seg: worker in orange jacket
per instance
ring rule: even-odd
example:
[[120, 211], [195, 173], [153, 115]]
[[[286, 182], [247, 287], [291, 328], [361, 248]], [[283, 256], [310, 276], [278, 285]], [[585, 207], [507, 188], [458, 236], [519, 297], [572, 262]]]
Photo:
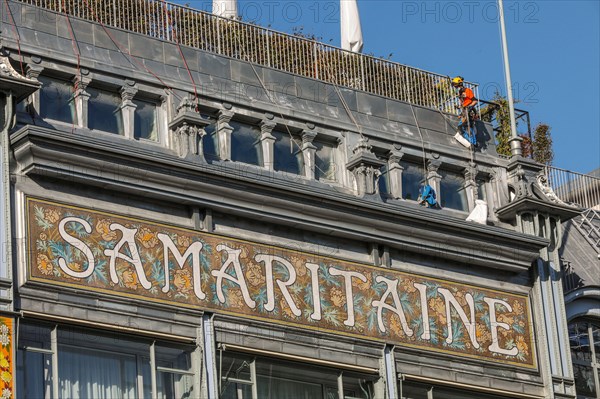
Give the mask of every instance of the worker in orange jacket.
[[458, 89], [458, 98], [459, 96], [461, 110], [460, 121], [458, 125], [458, 131], [455, 137], [462, 144], [468, 147], [477, 145], [475, 127], [475, 122], [477, 118], [477, 114], [476, 105], [478, 101], [474, 94], [472, 89], [464, 86], [464, 77], [458, 76], [451, 79], [452, 86]]

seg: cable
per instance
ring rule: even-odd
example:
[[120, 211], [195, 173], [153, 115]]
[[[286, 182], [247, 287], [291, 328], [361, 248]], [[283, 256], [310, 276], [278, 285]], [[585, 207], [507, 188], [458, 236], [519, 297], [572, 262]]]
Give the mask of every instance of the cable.
[[[75, 37], [74, 30], [73, 32], [71, 21], [68, 13], [66, 9], [66, 0], [61, 0], [61, 7], [66, 18], [69, 32], [71, 39], [73, 51], [76, 56], [77, 60], [77, 81], [76, 85], [73, 89], [75, 93], [79, 88], [80, 83], [78, 79], [81, 79], [81, 60], [79, 47]], [[72, 129], [71, 133], [74, 133], [75, 129], [76, 122], [74, 117], [73, 119], [72, 124]]]
[[10, 17], [12, 21], [12, 25], [15, 33], [17, 44], [21, 73], [24, 77], [25, 75], [23, 64], [23, 57], [21, 51], [20, 38], [20, 34], [17, 27], [16, 22], [13, 15], [8, 3], [8, 0], [5, 0], [5, 7], [6, 5], [7, 12]]
[[[415, 121], [418, 132], [420, 137], [423, 157], [422, 156], [424, 168], [423, 170], [424, 182], [428, 185], [427, 169], [426, 160], [426, 153], [425, 149], [423, 136], [418, 121], [416, 114], [414, 110], [414, 105], [409, 101], [408, 103], [411, 109], [412, 114]], [[407, 84], [404, 85], [405, 96], [408, 100]]]
[[133, 64], [132, 59], [139, 66], [145, 70], [154, 77], [170, 92], [178, 99], [182, 99], [179, 95], [156, 74], [142, 63], [128, 51], [125, 51], [121, 48], [123, 47], [113, 36], [102, 22], [88, 2], [88, 0], [83, 0], [83, 1], [90, 12], [93, 16], [96, 22], [102, 27], [104, 31], [116, 47], [121, 54], [129, 56], [128, 61]]
[[162, 0], [163, 5], [167, 18], [167, 22], [171, 27], [174, 33], [174, 36], [177, 47], [183, 61], [188, 74], [193, 86], [196, 104], [195, 108], [198, 112], [199, 102], [198, 93], [196, 84], [188, 64], [186, 59], [181, 48], [177, 31], [173, 25], [172, 19], [165, 0]]
[[337, 84], [337, 79], [331, 72], [329, 64], [325, 63], [331, 83], [339, 97], [342, 104], [349, 117], [356, 127], [359, 134], [362, 139], [364, 139], [364, 135], [363, 135], [361, 127], [355, 118], [349, 106], [343, 96]]

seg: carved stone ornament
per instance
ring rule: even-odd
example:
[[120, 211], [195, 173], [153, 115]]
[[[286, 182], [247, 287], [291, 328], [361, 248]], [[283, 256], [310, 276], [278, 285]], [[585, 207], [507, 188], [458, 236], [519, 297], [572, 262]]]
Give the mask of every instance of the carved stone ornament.
[[25, 77], [15, 70], [11, 64], [9, 57], [3, 54], [1, 47], [0, 50], [0, 89], [8, 91], [13, 95], [17, 102], [18, 102], [25, 98], [34, 92], [40, 87], [40, 83], [36, 80]]
[[541, 173], [536, 176], [536, 181], [533, 185], [532, 190], [537, 197], [543, 197], [539, 199], [544, 199], [554, 203], [559, 204], [568, 205], [559, 198], [550, 186], [547, 177], [544, 173]]
[[203, 155], [202, 148], [202, 139], [206, 133], [204, 129], [212, 122], [201, 117], [196, 111], [195, 106], [189, 98], [185, 97], [177, 108], [177, 115], [169, 125], [171, 131], [174, 148], [178, 155], [183, 158], [195, 155]]
[[366, 137], [362, 137], [353, 149], [353, 154], [346, 166], [353, 174], [355, 178], [357, 186], [357, 196], [371, 195], [375, 194], [377, 190], [377, 185], [378, 179], [381, 174], [380, 169], [385, 163], [385, 162], [377, 158], [372, 151], [372, 146], [368, 143], [368, 139]]

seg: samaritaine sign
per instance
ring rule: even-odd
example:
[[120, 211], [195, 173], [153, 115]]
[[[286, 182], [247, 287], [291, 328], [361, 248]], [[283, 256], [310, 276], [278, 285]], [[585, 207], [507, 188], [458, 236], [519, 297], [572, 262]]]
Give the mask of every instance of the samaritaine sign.
[[535, 359], [528, 297], [467, 285], [277, 247], [110, 214], [29, 198], [27, 202], [29, 270], [29, 280], [73, 287], [115, 295], [231, 314], [310, 329], [314, 329], [492, 361], [535, 368]]

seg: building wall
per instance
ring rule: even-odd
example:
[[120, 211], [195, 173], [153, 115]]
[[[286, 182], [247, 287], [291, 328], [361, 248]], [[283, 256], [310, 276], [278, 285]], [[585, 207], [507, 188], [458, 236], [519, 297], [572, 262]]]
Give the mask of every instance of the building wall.
[[[43, 104], [51, 101], [43, 90], [30, 97], [28, 109], [20, 108], [17, 127], [11, 132], [12, 207], [15, 244], [14, 308], [23, 312], [25, 326], [46, 326], [60, 346], [48, 349], [54, 365], [60, 362], [58, 352], [66, 330], [92, 328], [101, 335], [116, 334], [146, 346], [152, 368], [150, 390], [156, 392], [157, 376], [163, 346], [178, 345], [186, 350], [193, 365], [189, 370], [197, 397], [216, 397], [223, 357], [230, 353], [257, 357], [248, 370], [250, 376], [270, 361], [283, 370], [291, 363], [299, 370], [323, 366], [323, 378], [342, 370], [352, 377], [335, 377], [330, 384], [354, 384], [355, 376], [374, 382], [372, 397], [396, 397], [399, 387], [417, 391], [423, 387], [435, 396], [447, 389], [476, 397], [551, 397], [550, 386], [540, 299], [530, 265], [548, 241], [532, 234], [519, 233], [511, 223], [500, 222], [492, 211], [508, 203], [507, 161], [495, 155], [490, 125], [479, 125], [483, 148], [472, 154], [453, 141], [454, 129], [439, 112], [343, 88], [342, 93], [376, 156], [391, 165], [394, 156], [421, 165], [424, 152], [429, 176], [442, 184], [451, 178], [437, 172], [455, 172], [467, 191], [469, 176], [480, 176], [490, 205], [489, 224], [481, 225], [464, 221], [474, 206], [473, 197], [464, 210], [422, 208], [411, 200], [396, 199], [386, 191], [360, 197], [356, 175], [346, 166], [361, 138], [331, 85], [187, 48], [181, 48], [198, 86], [199, 109], [218, 136], [227, 138], [227, 118], [254, 125], [261, 133], [261, 145], [269, 146], [269, 127], [286, 132], [285, 125], [299, 141], [316, 133], [314, 143], [333, 143], [335, 181], [276, 171], [269, 165], [257, 166], [194, 154], [177, 154], [177, 132], [169, 125], [183, 114], [176, 110], [185, 96], [195, 101], [188, 74], [175, 44], [64, 17], [14, 2], [9, 3], [18, 27], [2, 30], [2, 41], [15, 65], [19, 65], [16, 35], [27, 75], [34, 78], [48, 77], [102, 90], [117, 95], [124, 126], [122, 135], [95, 131], [82, 122], [92, 99], [75, 90], [74, 106], [81, 106], [75, 121], [68, 123], [40, 117]], [[301, 323], [248, 315], [232, 309], [155, 300], [152, 296], [126, 295], [107, 284], [101, 290], [57, 275], [44, 278], [32, 272], [41, 250], [30, 246], [42, 239], [31, 235], [36, 216], [27, 208], [28, 200], [39, 199], [141, 223], [157, 223], [166, 228], [181, 228], [190, 234], [216, 234], [221, 240], [248, 240], [251, 246], [271, 245], [278, 251], [298, 251], [298, 256], [325, 257], [338, 264], [354, 264], [377, 273], [438, 282], [439, 287], [455, 287], [454, 294], [470, 290], [523, 300], [528, 356], [527, 361], [496, 356], [450, 348], [441, 341], [430, 348], [422, 344], [407, 345], [401, 335], [370, 337], [338, 327], [304, 328]], [[128, 118], [136, 113], [127, 101], [132, 98], [151, 100], [156, 106], [157, 140], [138, 139]], [[442, 328], [448, 305], [438, 293], [429, 312]], [[277, 104], [270, 103], [256, 74], [275, 89]], [[71, 23], [81, 57], [78, 67], [66, 21]], [[457, 311], [452, 312], [455, 327], [463, 336], [469, 332]], [[469, 318], [469, 303], [462, 299], [459, 304]], [[409, 295], [417, 299], [418, 292], [413, 284]], [[402, 173], [390, 177], [401, 185]], [[343, 297], [338, 306], [348, 310]]]

